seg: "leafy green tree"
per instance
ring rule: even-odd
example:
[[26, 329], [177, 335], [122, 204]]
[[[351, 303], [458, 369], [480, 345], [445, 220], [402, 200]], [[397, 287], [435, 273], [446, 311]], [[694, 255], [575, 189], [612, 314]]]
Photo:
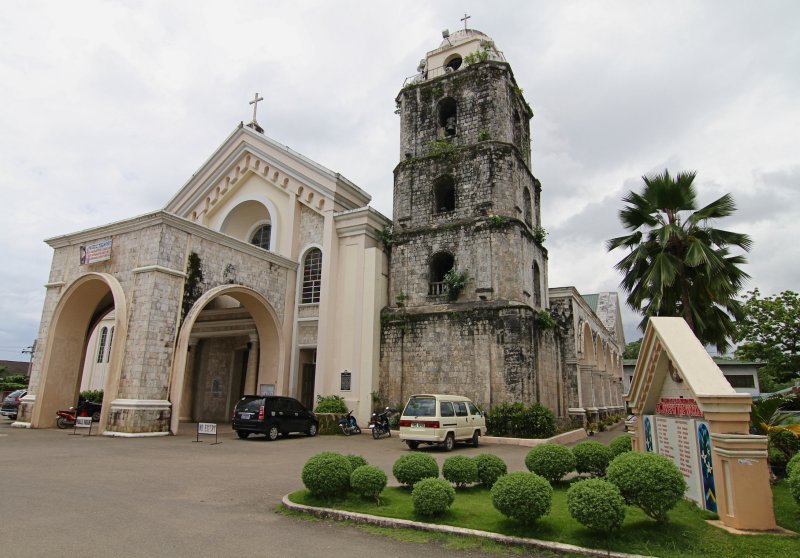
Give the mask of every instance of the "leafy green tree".
[[623, 275], [622, 288], [628, 293], [627, 301], [631, 308], [645, 314], [639, 326], [644, 331], [649, 316], [682, 316], [702, 343], [714, 345], [720, 353], [725, 353], [735, 332], [734, 320], [742, 315], [741, 305], [736, 296], [744, 281], [749, 277], [739, 266], [747, 262], [743, 256], [731, 254], [731, 246], [748, 251], [752, 244], [749, 236], [711, 227], [709, 221], [729, 216], [736, 210], [732, 196], [728, 194], [697, 210], [696, 189], [693, 183], [696, 172], [680, 172], [673, 178], [666, 169], [663, 174], [642, 177], [645, 185], [642, 193], [630, 192], [622, 200], [628, 205], [619, 212], [621, 223], [631, 233], [607, 241], [609, 251], [619, 248], [628, 249], [629, 253], [615, 265]]
[[797, 378], [800, 371], [800, 296], [795, 292], [786, 290], [775, 296], [762, 297], [758, 289], [748, 292], [743, 307], [743, 316], [736, 322], [736, 338], [739, 344], [735, 352], [736, 358], [765, 361], [766, 365], [760, 371], [760, 378], [763, 384], [762, 389], [769, 390]]
[[631, 342], [625, 345], [623, 356], [624, 359], [637, 359], [641, 348], [642, 339], [640, 338], [639, 340]]

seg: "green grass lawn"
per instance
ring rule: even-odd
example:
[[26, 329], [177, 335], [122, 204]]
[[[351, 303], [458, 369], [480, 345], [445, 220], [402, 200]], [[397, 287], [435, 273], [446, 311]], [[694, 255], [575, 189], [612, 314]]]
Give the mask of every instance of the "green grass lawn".
[[[569, 485], [565, 483], [555, 487], [551, 512], [531, 526], [524, 526], [500, 514], [492, 505], [488, 490], [480, 488], [460, 489], [450, 510], [436, 519], [421, 517], [414, 514], [409, 489], [390, 487], [381, 494], [381, 506], [354, 496], [333, 503], [316, 500], [304, 490], [289, 495], [291, 501], [312, 506], [320, 506], [381, 516], [437, 523], [510, 535], [567, 543], [593, 548], [664, 557], [772, 557], [787, 558], [800, 555], [800, 536], [766, 535], [735, 536], [704, 522], [711, 515], [687, 501], [680, 502], [669, 514], [669, 523], [658, 524], [646, 516], [637, 508], [626, 507], [626, 518], [621, 531], [609, 535], [599, 534], [588, 530], [569, 516], [566, 504], [566, 491]], [[785, 480], [774, 487], [775, 508], [777, 521], [784, 528], [800, 533], [800, 507], [792, 501]]]

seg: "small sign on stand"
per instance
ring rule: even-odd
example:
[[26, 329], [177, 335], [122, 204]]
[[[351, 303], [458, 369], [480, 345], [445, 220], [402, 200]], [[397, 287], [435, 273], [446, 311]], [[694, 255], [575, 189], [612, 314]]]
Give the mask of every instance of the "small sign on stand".
[[92, 435], [91, 431], [92, 427], [92, 417], [77, 417], [74, 426], [73, 431], [71, 435], [78, 435], [77, 429], [82, 428], [89, 428], [89, 432], [86, 436], [90, 436]]
[[215, 435], [215, 441], [210, 445], [216, 445], [221, 443], [218, 442], [217, 427], [217, 423], [203, 423], [201, 422], [197, 424], [197, 428], [196, 439], [192, 442], [201, 442], [199, 435]]

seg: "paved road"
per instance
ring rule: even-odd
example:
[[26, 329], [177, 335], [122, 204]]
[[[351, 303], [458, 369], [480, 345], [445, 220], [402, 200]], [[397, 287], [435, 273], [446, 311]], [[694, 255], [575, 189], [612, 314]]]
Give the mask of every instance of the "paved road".
[[[225, 556], [250, 557], [313, 557], [378, 558], [429, 556], [440, 558], [489, 556], [475, 552], [450, 550], [437, 545], [401, 542], [369, 533], [356, 527], [335, 522], [302, 520], [275, 512], [282, 495], [301, 488], [300, 471], [307, 458], [321, 451], [361, 454], [372, 464], [382, 467], [391, 476], [391, 465], [406, 449], [396, 437], [375, 441], [369, 435], [297, 437], [268, 442], [259, 437], [240, 441], [221, 425], [220, 445], [212, 445], [213, 437], [203, 437], [203, 443], [193, 443], [194, 435], [128, 439], [68, 435], [70, 431], [12, 429], [7, 418], [0, 421], [0, 501], [3, 508], [0, 539], [0, 555], [18, 557], [128, 557], [185, 556], [195, 558]], [[440, 463], [452, 454], [474, 455], [488, 450], [502, 457], [512, 470], [525, 470], [524, 459], [528, 448], [492, 445], [475, 449], [460, 446], [451, 454], [433, 448], [428, 450]]]

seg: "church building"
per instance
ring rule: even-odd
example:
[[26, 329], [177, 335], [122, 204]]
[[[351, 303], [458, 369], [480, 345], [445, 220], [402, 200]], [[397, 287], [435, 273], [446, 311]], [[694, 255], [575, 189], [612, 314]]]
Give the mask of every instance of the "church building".
[[594, 417], [622, 411], [622, 355], [624, 340], [616, 292], [581, 296], [573, 287], [549, 288], [541, 200], [543, 188], [532, 172], [530, 119], [534, 116], [505, 58], [488, 36], [470, 28], [450, 34], [421, 61], [418, 74], [406, 80], [396, 100], [401, 123], [400, 160], [394, 171], [393, 220], [369, 207], [370, 196], [349, 180], [266, 136], [256, 120], [257, 94], [251, 123], [238, 126], [160, 211], [47, 240], [54, 251], [28, 394], [22, 401], [16, 427], [53, 427], [57, 410], [74, 404], [82, 389], [104, 389], [100, 428], [106, 435], [139, 436], [176, 434], [181, 422], [227, 422], [240, 395], [253, 393], [290, 395], [312, 408], [318, 395], [340, 395], [364, 422], [378, 402], [402, 405], [412, 392], [462, 393], [487, 408], [502, 402], [544, 403], [558, 416]]

